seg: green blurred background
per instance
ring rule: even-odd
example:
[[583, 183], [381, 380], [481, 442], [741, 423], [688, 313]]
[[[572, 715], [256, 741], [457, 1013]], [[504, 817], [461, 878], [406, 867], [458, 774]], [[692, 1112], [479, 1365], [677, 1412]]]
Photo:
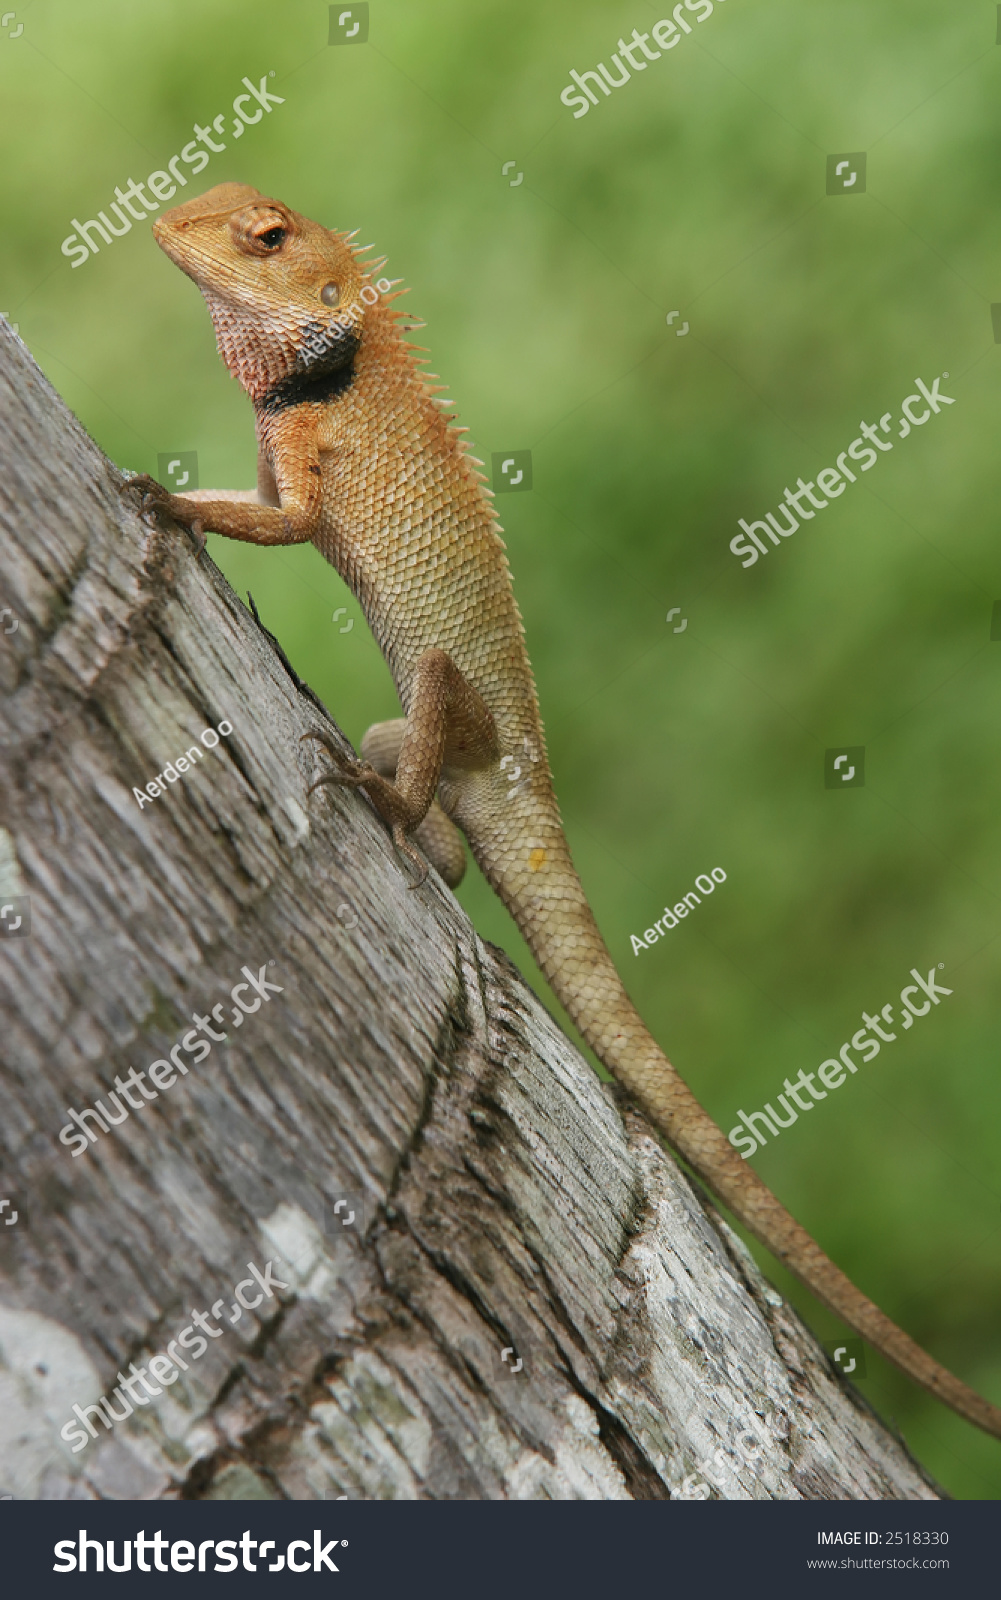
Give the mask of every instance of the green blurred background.
[[[400, 278], [479, 454], [531, 448], [535, 488], [499, 500], [570, 843], [601, 928], [645, 1020], [724, 1130], [830, 1054], [919, 969], [941, 962], [953, 996], [754, 1159], [760, 1173], [854, 1280], [932, 1353], [1001, 1404], [1001, 1099], [997, 1039], [1001, 920], [1001, 642], [990, 642], [992, 602], [1001, 596], [999, 370], [989, 305], [1001, 296], [1001, 62], [995, 5], [972, 0], [727, 0], [678, 47], [578, 120], [558, 99], [572, 68], [590, 68], [671, 8], [577, 0], [373, 0], [368, 44], [330, 48], [325, 4], [34, 2], [0, 33], [4, 115], [2, 305], [63, 397], [120, 465], [156, 472], [159, 451], [197, 450], [201, 486], [251, 486], [255, 459], [250, 403], [220, 365], [203, 301], [140, 225], [74, 271], [59, 250], [73, 217], [92, 218], [131, 177], [143, 181], [234, 100], [245, 74], [285, 101], [218, 156], [181, 198], [228, 178], [249, 182], [330, 226], [362, 229]], [[352, 739], [398, 709], [391, 682], [351, 595], [313, 549], [258, 550], [210, 537], [210, 552], [239, 591], [253, 590], [265, 620]], [[801, 474], [809, 480], [870, 423], [945, 370], [956, 404], [893, 450], [827, 511], [749, 571], [727, 550], [739, 517], [760, 517]], [[1001, 1450], [870, 1354], [862, 1389], [954, 1496], [1001, 1498]], [[504, 946], [553, 1005], [512, 924], [472, 868], [459, 895], [481, 933]], [[714, 866], [728, 881], [656, 948], [635, 957], [629, 941]], [[865, 788], [824, 789], [823, 751], [840, 743], [866, 746]], [[866, 150], [866, 193], [827, 197], [826, 155]], [[761, 1252], [767, 1270], [826, 1340], [844, 1331]]]

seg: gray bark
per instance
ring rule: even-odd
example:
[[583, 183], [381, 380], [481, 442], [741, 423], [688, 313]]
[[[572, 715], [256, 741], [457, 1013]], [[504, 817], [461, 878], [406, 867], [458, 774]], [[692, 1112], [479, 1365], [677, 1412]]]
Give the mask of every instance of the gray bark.
[[[0, 1491], [18, 1498], [937, 1498], [922, 1470], [831, 1366], [808, 1331], [636, 1113], [601, 1084], [501, 952], [482, 942], [439, 878], [412, 893], [383, 826], [357, 792], [305, 791], [320, 767], [303, 731], [335, 728], [216, 570], [180, 530], [146, 525], [121, 480], [5, 327], [0, 327], [3, 562], [0, 629], [0, 888], [5, 902], [30, 900], [30, 934], [0, 938], [3, 1025], [0, 1334]], [[75, 1404], [88, 1406], [218, 1302], [216, 1336], [164, 1392], [75, 1454], [59, 1435]], [[75, 1157], [58, 1132], [134, 1067], [144, 1072], [219, 1002], [227, 1038], [171, 1085]], [[234, 729], [143, 809], [132, 794], [224, 718]], [[234, 1025], [232, 991], [244, 966], [282, 988]], [[250, 1262], [288, 1286], [230, 1320]]]

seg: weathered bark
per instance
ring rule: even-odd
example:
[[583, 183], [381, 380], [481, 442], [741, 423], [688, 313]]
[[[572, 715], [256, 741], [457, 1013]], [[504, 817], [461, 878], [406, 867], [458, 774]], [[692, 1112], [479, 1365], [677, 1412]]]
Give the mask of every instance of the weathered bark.
[[[0, 1491], [20, 1497], [672, 1498], [936, 1498], [934, 1490], [900, 1444], [831, 1370], [816, 1342], [636, 1114], [603, 1087], [501, 953], [482, 942], [438, 878], [411, 893], [384, 828], [360, 795], [326, 789], [306, 798], [318, 758], [302, 732], [332, 725], [207, 558], [197, 561], [183, 532], [146, 526], [120, 479], [5, 328], [0, 331], [3, 564], [0, 629], [1, 898], [30, 897], [31, 934], [0, 939], [4, 1014], [0, 1277]], [[184, 1075], [75, 1157], [58, 1132], [134, 1067], [144, 1072], [221, 1001], [226, 1020], [243, 966], [282, 987], [236, 1026]], [[74, 1454], [59, 1436], [75, 1405], [91, 1403], [218, 1301], [219, 1336], [161, 1396]], [[132, 794], [224, 718], [235, 730], [143, 809]], [[287, 1288], [231, 1323], [235, 1286], [269, 1261]]]

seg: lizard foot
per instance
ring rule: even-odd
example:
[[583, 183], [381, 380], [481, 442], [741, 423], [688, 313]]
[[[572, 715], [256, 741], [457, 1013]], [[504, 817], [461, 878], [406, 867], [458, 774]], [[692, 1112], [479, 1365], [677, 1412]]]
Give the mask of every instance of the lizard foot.
[[140, 493], [141, 514], [145, 520], [159, 521], [159, 514], [162, 510], [171, 518], [190, 532], [194, 543], [196, 557], [200, 557], [206, 547], [204, 526], [196, 503], [172, 494], [148, 474], [138, 474], [121, 485], [121, 492], [134, 489]]
[[368, 761], [359, 761], [343, 753], [325, 733], [311, 731], [301, 735], [301, 741], [313, 740], [325, 750], [335, 763], [335, 770], [322, 775], [308, 787], [307, 796], [322, 786], [364, 787], [375, 809], [390, 826], [394, 843], [399, 853], [414, 869], [417, 875], [407, 886], [412, 889], [419, 888], [426, 880], [429, 869], [426, 861], [407, 837], [406, 803], [394, 784], [381, 775]]
[[311, 794], [318, 788], [325, 785], [356, 787], [365, 785], [379, 776], [369, 762], [360, 761], [344, 754], [326, 734], [311, 731], [301, 735], [301, 741], [313, 740], [322, 746], [335, 763], [335, 770], [320, 776], [307, 790], [307, 795]]

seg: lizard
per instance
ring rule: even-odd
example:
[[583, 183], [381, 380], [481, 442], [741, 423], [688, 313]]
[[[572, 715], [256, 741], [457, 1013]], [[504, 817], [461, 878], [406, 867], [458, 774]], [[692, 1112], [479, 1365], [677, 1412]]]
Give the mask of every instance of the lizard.
[[649, 1033], [626, 993], [572, 863], [551, 776], [534, 680], [492, 493], [420, 349], [406, 338], [416, 325], [393, 303], [404, 290], [376, 275], [385, 261], [366, 262], [354, 234], [329, 230], [247, 184], [224, 183], [163, 213], [152, 225], [156, 244], [202, 290], [222, 360], [254, 403], [258, 452], [257, 491], [199, 491], [179, 497], [143, 473], [125, 482], [138, 491], [143, 515], [169, 518], [205, 545], [205, 530], [263, 546], [312, 542], [354, 592], [391, 672], [404, 716], [368, 729], [358, 759], [342, 754], [325, 733], [310, 733], [331, 756], [312, 789], [328, 782], [362, 790], [387, 825], [416, 888], [432, 862], [454, 887], [465, 865], [460, 829], [485, 877], [511, 914], [552, 990], [599, 1061], [639, 1104], [670, 1146], [751, 1233], [834, 1314], [911, 1378], [972, 1423], [1001, 1439], [1001, 1411], [933, 1359], [849, 1280], [728, 1141]]

